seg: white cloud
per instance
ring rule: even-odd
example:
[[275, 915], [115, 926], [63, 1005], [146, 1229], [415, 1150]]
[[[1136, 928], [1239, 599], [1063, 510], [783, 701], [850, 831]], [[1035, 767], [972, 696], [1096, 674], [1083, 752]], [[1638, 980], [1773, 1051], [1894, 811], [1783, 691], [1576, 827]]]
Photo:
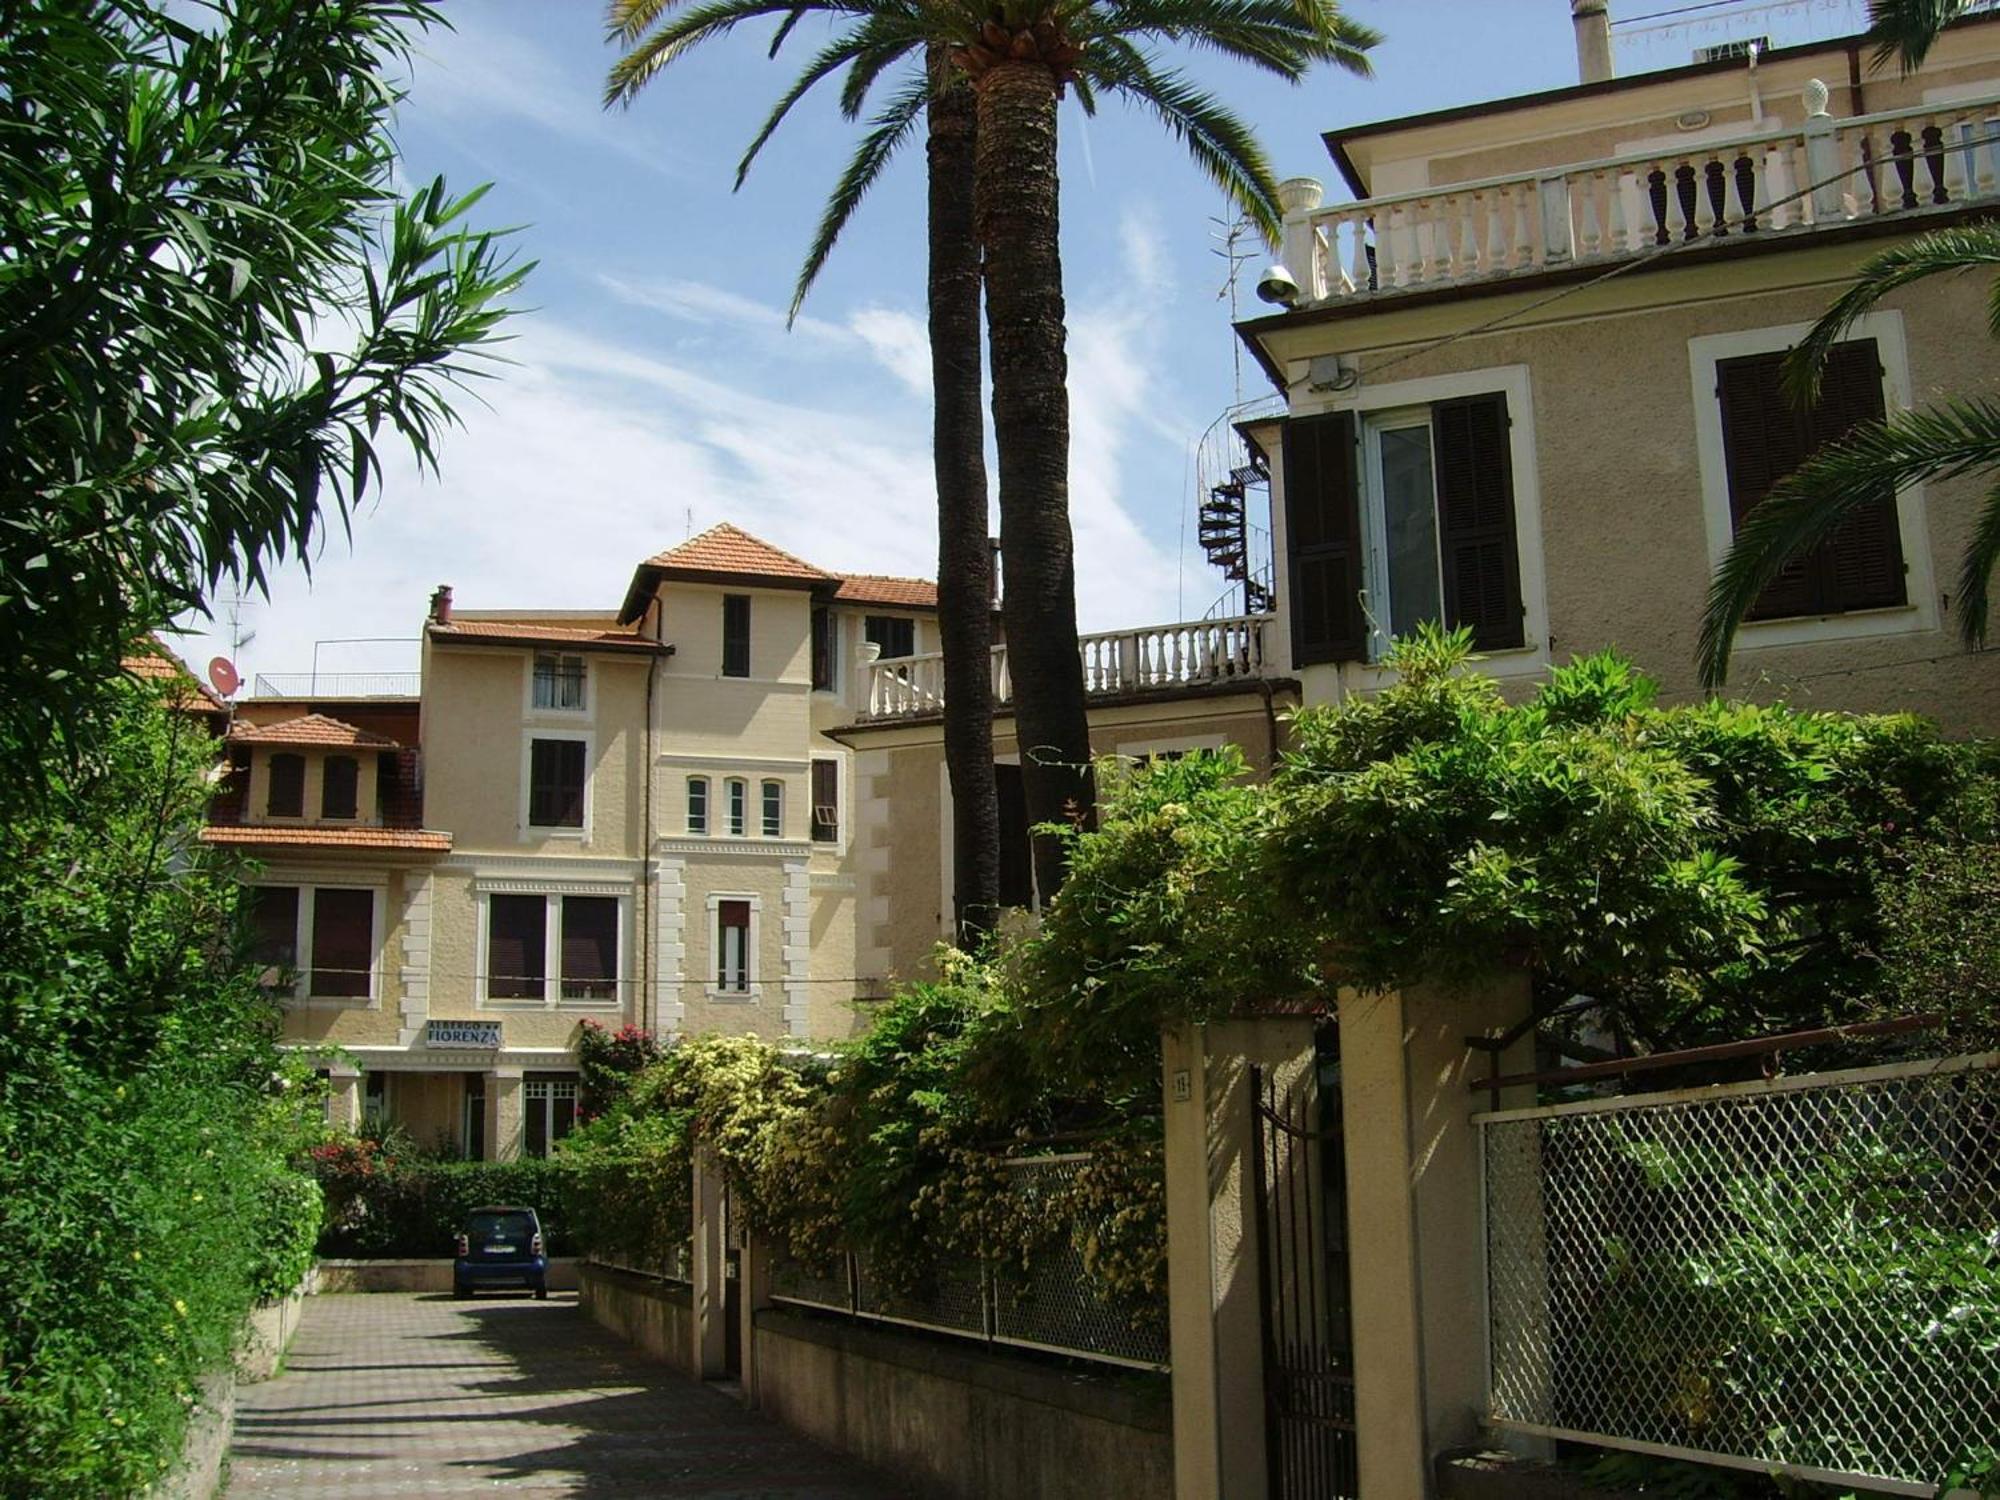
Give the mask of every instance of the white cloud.
[[885, 307], [868, 307], [850, 317], [848, 326], [866, 345], [878, 362], [915, 394], [929, 400], [932, 388], [930, 348], [927, 323], [908, 313]]

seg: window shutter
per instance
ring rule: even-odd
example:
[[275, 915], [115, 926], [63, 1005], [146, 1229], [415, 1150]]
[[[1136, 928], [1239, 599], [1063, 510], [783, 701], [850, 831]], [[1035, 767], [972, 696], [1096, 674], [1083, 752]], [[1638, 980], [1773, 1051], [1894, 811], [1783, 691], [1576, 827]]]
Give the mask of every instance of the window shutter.
[[[1733, 527], [1817, 447], [1839, 439], [1858, 423], [1883, 417], [1882, 375], [1876, 341], [1863, 339], [1836, 344], [1829, 353], [1819, 401], [1809, 413], [1796, 409], [1782, 390], [1783, 351], [1717, 362], [1717, 381]], [[1878, 501], [1851, 515], [1817, 550], [1788, 562], [1748, 613], [1748, 619], [1782, 618], [1899, 605], [1906, 599], [1895, 496], [1887, 490]]]
[[546, 968], [546, 898], [538, 895], [495, 894], [489, 897], [487, 993], [492, 998], [543, 999]]
[[304, 790], [305, 764], [302, 756], [282, 751], [270, 757], [268, 769], [267, 817], [302, 817], [304, 812]]
[[810, 777], [812, 801], [810, 836], [815, 842], [838, 842], [839, 835], [839, 762], [832, 759], [815, 759], [812, 763]]
[[1525, 640], [1512, 481], [1510, 418], [1503, 392], [1438, 402], [1431, 407], [1444, 613], [1448, 627], [1470, 626], [1475, 648], [1489, 650], [1521, 647]]
[[1294, 665], [1362, 659], [1365, 654], [1366, 628], [1360, 601], [1363, 584], [1363, 556], [1356, 463], [1356, 419], [1350, 412], [1290, 420], [1285, 426], [1283, 444], [1290, 582], [1290, 619]]
[[314, 892], [313, 908], [310, 994], [317, 996], [357, 998], [369, 995], [373, 954], [373, 894], [370, 890], [321, 887]]
[[999, 815], [999, 901], [1002, 907], [1030, 908], [1033, 904], [1032, 848], [1022, 769], [1019, 764], [996, 763], [994, 770], [996, 797]]
[[619, 907], [616, 898], [602, 897], [564, 896], [561, 907], [561, 994], [563, 998], [608, 1000], [617, 998], [617, 956]]
[[352, 819], [358, 816], [358, 761], [350, 756], [328, 756], [323, 764], [321, 816], [326, 819]]

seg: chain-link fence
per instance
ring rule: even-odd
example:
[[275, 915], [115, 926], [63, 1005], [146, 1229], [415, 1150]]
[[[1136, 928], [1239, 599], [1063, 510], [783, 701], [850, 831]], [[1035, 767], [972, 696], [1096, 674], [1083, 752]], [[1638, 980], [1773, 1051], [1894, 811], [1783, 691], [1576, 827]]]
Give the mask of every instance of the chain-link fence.
[[661, 1243], [641, 1249], [597, 1250], [589, 1255], [590, 1262], [680, 1284], [692, 1285], [692, 1255], [693, 1215], [691, 1203], [682, 1210], [678, 1234], [670, 1234]]
[[[772, 1267], [772, 1300], [995, 1343], [1032, 1348], [1109, 1363], [1163, 1371], [1168, 1360], [1164, 1306], [1141, 1306], [1099, 1294], [1087, 1273], [1081, 1248], [1093, 1226], [1069, 1218], [1053, 1224], [1045, 1242], [1023, 1267], [964, 1262], [921, 1268], [873, 1267], [863, 1255], [841, 1254], [830, 1264], [816, 1267], [780, 1257]], [[1029, 1209], [1058, 1200], [1088, 1158], [1087, 1153], [1013, 1160], [1005, 1164], [1010, 1188]]]
[[2000, 1055], [1484, 1114], [1490, 1417], [1502, 1427], [1839, 1482], [1873, 1482], [1924, 1495], [1974, 1446], [2000, 1436]]

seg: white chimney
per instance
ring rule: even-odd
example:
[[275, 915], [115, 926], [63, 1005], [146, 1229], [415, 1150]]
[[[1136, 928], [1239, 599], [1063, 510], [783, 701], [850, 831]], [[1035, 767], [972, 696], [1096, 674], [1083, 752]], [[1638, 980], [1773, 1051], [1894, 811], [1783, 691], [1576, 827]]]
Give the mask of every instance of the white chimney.
[[1608, 0], [1571, 0], [1571, 6], [1580, 82], [1588, 84], [1610, 80], [1614, 75], [1608, 7]]

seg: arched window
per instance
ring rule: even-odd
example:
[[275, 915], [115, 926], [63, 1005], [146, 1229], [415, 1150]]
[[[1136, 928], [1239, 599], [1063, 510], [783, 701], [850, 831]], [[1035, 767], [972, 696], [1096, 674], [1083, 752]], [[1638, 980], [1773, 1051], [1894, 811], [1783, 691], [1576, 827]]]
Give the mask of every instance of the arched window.
[[739, 837], [747, 835], [748, 803], [748, 783], [741, 779], [731, 778], [727, 783], [728, 811], [728, 834]]

